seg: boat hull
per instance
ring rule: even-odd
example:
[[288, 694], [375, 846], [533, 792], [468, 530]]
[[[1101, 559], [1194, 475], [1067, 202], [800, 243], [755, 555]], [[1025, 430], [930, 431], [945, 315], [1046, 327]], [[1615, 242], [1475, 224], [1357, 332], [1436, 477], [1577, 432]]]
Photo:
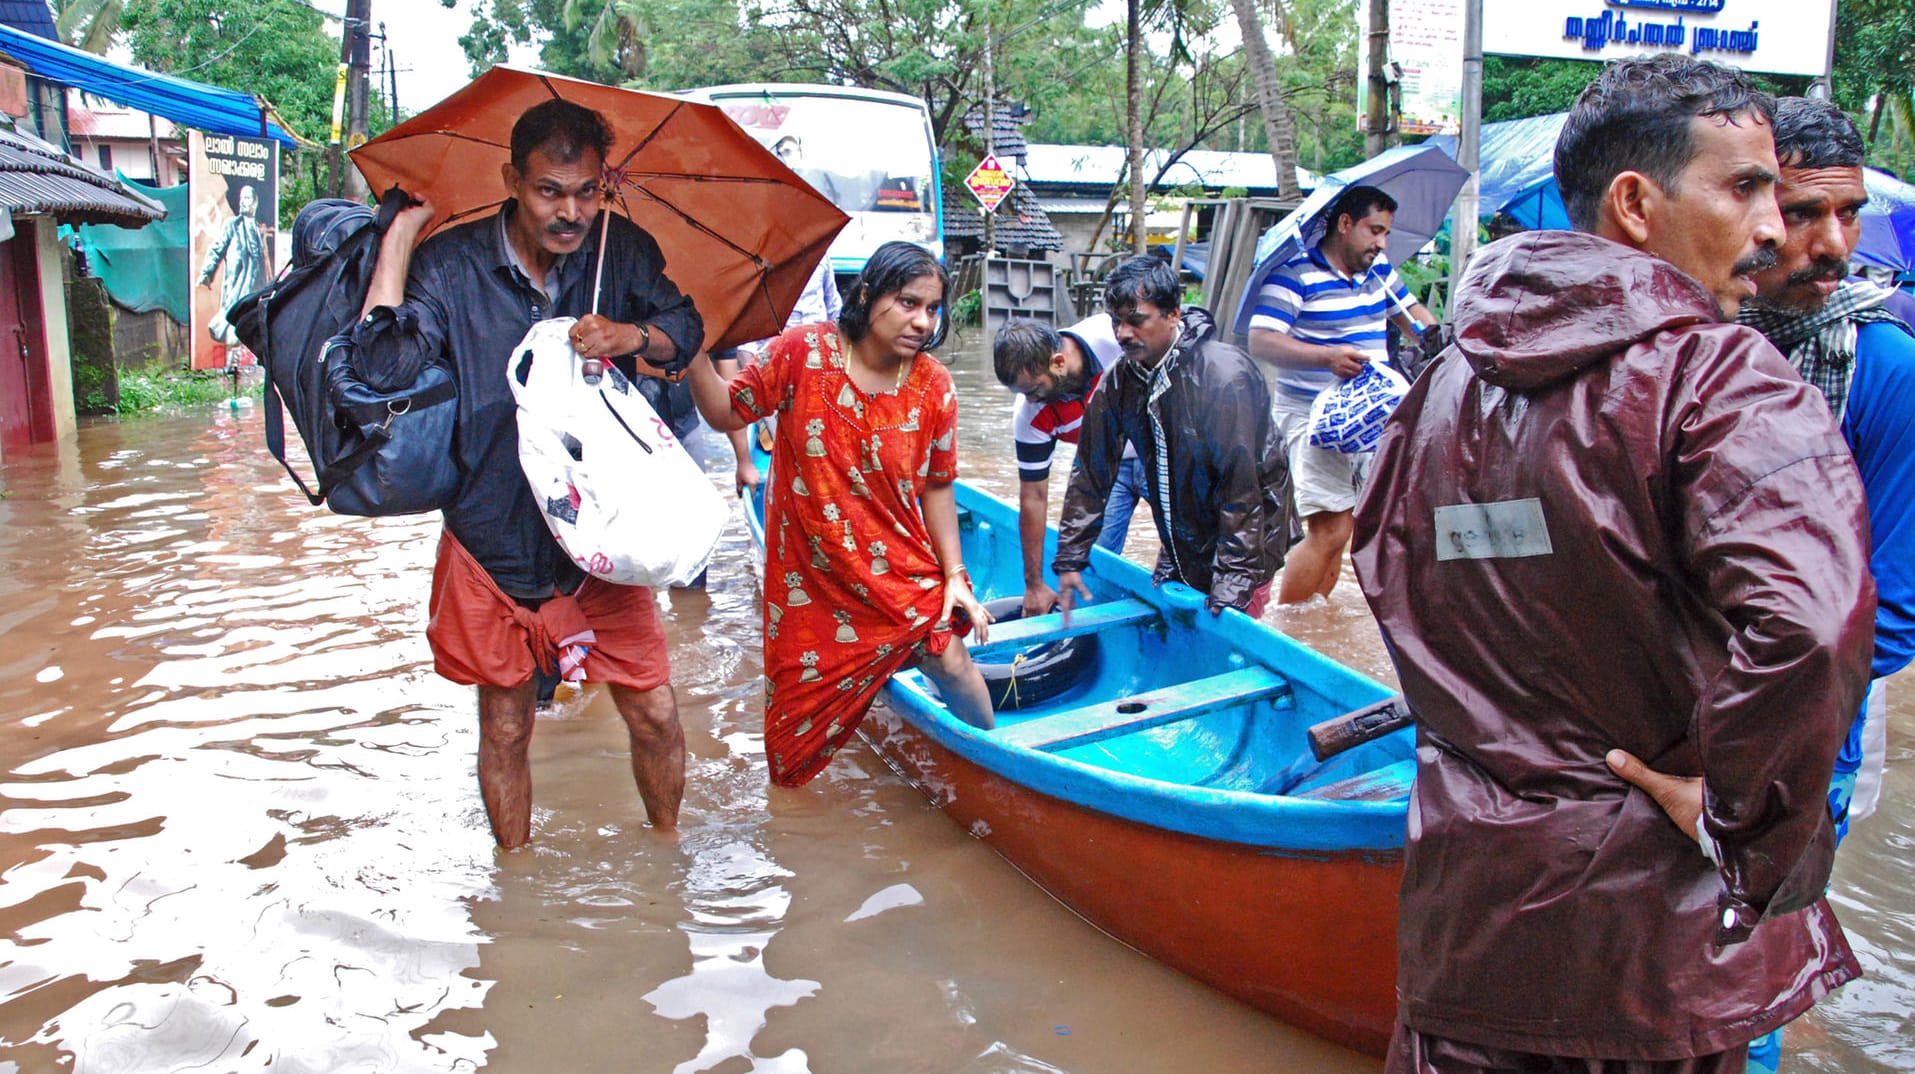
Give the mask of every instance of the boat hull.
[[1115, 817], [1043, 794], [972, 763], [920, 731], [893, 709], [879, 706], [868, 716], [860, 731], [886, 761], [952, 818], [1072, 910], [1116, 939], [1217, 989], [1326, 1039], [1369, 1054], [1384, 1054], [1395, 1018], [1396, 902], [1402, 871], [1402, 851], [1287, 852], [1208, 839]]

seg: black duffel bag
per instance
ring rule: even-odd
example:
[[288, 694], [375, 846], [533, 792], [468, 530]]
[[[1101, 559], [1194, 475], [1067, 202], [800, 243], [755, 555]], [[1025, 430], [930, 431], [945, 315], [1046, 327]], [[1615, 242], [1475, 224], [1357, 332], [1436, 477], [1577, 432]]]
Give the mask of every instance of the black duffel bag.
[[360, 372], [349, 333], [342, 333], [327, 342], [321, 358], [341, 443], [352, 445], [348, 454], [332, 466], [328, 481], [323, 478], [325, 503], [333, 511], [346, 515], [381, 516], [427, 512], [444, 508], [457, 492], [459, 477], [452, 445], [457, 412], [457, 388], [451, 372], [443, 363], [429, 362], [411, 383], [395, 390], [383, 390]]
[[[457, 407], [455, 380], [444, 363], [409, 355], [406, 369], [360, 369], [350, 339], [371, 282], [383, 235], [410, 198], [395, 187], [385, 195], [377, 212], [359, 202], [322, 198], [303, 207], [293, 225], [293, 264], [285, 275], [235, 303], [226, 315], [242, 341], [259, 357], [264, 374], [266, 444], [310, 502], [343, 514], [383, 516], [433, 511], [448, 505], [459, 486], [452, 441]], [[289, 415], [314, 469], [310, 485], [286, 458], [284, 424]]]

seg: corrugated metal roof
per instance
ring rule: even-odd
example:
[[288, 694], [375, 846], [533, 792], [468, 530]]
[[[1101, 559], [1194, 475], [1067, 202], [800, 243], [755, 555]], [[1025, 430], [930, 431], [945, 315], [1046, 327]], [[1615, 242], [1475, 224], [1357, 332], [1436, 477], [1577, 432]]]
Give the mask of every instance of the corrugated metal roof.
[[64, 224], [92, 224], [109, 223], [135, 228], [165, 217], [166, 211], [160, 204], [80, 162], [47, 143], [22, 132], [0, 131], [0, 205], [17, 214], [49, 213]]
[[[1210, 191], [1235, 187], [1259, 191], [1276, 190], [1275, 160], [1267, 153], [1192, 150], [1183, 154], [1163, 176], [1159, 187], [1174, 187], [1196, 184]], [[1030, 145], [1024, 171], [1030, 182], [1048, 185], [1113, 185], [1123, 173], [1127, 152], [1124, 146], [1088, 146], [1035, 143]], [[1154, 149], [1146, 151], [1146, 176], [1154, 176], [1168, 153]], [[1321, 177], [1299, 166], [1296, 171], [1299, 186], [1307, 192], [1319, 184]]]

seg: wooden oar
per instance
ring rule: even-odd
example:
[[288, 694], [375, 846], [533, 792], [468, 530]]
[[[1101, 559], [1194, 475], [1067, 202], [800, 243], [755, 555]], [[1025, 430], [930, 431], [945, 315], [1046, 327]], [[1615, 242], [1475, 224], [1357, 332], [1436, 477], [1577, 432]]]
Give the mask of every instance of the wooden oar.
[[1413, 724], [1414, 716], [1404, 696], [1399, 693], [1382, 701], [1311, 726], [1306, 732], [1314, 755], [1319, 762]]

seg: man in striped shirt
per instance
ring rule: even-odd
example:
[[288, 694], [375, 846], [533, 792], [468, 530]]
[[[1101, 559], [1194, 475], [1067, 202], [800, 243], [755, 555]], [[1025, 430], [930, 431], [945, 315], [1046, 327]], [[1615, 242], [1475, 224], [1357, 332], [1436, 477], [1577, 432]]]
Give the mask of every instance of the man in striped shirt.
[[1249, 354], [1277, 369], [1271, 414], [1284, 439], [1305, 539], [1288, 554], [1279, 589], [1279, 603], [1295, 603], [1330, 594], [1339, 578], [1343, 551], [1350, 539], [1358, 485], [1357, 456], [1309, 445], [1307, 436], [1310, 410], [1319, 392], [1360, 373], [1368, 361], [1387, 361], [1387, 321], [1393, 320], [1406, 332], [1415, 336], [1436, 320], [1405, 288], [1384, 256], [1397, 202], [1379, 188], [1357, 185], [1344, 191], [1328, 211], [1328, 224], [1320, 243], [1281, 266], [1260, 290], [1250, 327]]
[[[1020, 476], [1019, 523], [1025, 582], [1023, 615], [1046, 614], [1059, 597], [1044, 579], [1044, 539], [1048, 525], [1048, 494], [1051, 458], [1058, 440], [1076, 445], [1087, 401], [1106, 369], [1123, 356], [1109, 316], [1100, 312], [1060, 332], [1034, 320], [1011, 320], [999, 331], [993, 345], [994, 369], [1001, 383], [1019, 395], [1013, 420], [1014, 441]], [[1147, 499], [1141, 466], [1132, 447], [1127, 444], [1105, 507], [1103, 528], [1096, 544], [1121, 555], [1136, 503]]]

